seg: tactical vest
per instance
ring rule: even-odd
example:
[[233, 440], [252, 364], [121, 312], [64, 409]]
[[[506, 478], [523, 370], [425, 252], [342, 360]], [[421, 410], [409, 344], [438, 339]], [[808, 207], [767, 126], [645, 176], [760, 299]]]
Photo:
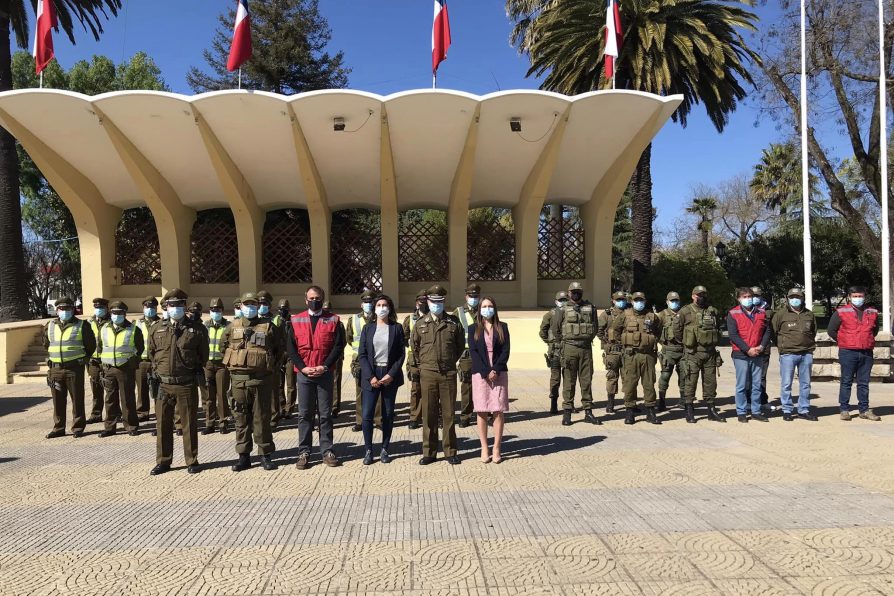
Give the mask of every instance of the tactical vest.
[[258, 374], [263, 375], [272, 372], [274, 362], [271, 352], [273, 348], [274, 327], [272, 322], [268, 319], [252, 326], [244, 317], [232, 323], [223, 363], [231, 372], [245, 374]]
[[706, 348], [712, 348], [716, 347], [720, 339], [720, 331], [717, 327], [716, 321], [718, 314], [715, 308], [711, 305], [702, 310], [690, 305], [685, 308], [690, 308], [695, 319], [694, 324], [688, 324], [683, 327], [683, 344], [686, 349]]
[[135, 338], [135, 331], [136, 327], [133, 325], [123, 328], [116, 333], [112, 324], [106, 324], [101, 329], [101, 345], [100, 359], [103, 364], [116, 367], [124, 365], [136, 355]]
[[863, 309], [862, 318], [857, 318], [855, 308], [849, 304], [837, 309], [841, 324], [837, 337], [838, 348], [855, 350], [866, 350], [873, 349], [875, 345], [874, 330], [878, 315], [878, 311], [870, 306]]
[[[606, 320], [607, 324], [605, 336], [609, 344], [615, 344], [620, 343], [621, 339], [616, 333], [613, 327], [613, 320], [615, 316], [619, 316], [615, 312], [613, 307], [605, 310]], [[625, 313], [622, 309], [621, 314]]]
[[57, 320], [53, 320], [49, 324], [47, 332], [50, 345], [48, 349], [50, 361], [57, 364], [85, 358], [86, 353], [83, 341], [83, 329], [81, 320], [76, 319], [71, 325], [60, 331]]
[[596, 315], [596, 308], [591, 304], [588, 303], [582, 306], [568, 305], [562, 308], [564, 314], [564, 318], [562, 324], [562, 337], [563, 341], [592, 341], [597, 328]]
[[209, 344], [209, 361], [221, 361], [224, 356], [220, 343], [221, 338], [227, 326], [226, 324], [217, 326], [212, 325], [207, 327]]
[[676, 341], [674, 334], [674, 326], [676, 319], [679, 315], [679, 311], [675, 312], [671, 309], [667, 309], [667, 315], [661, 318], [662, 322], [662, 328], [660, 338], [661, 343], [666, 346], [671, 345], [679, 345]]
[[468, 334], [469, 326], [473, 323], [467, 318], [470, 313], [467, 312], [465, 307], [460, 306], [456, 308], [455, 315], [459, 321], [464, 331], [464, 349], [468, 349]]
[[638, 317], [632, 309], [624, 310], [624, 326], [621, 334], [620, 341], [625, 347], [636, 348], [638, 351], [646, 353], [654, 353], [657, 349], [657, 342], [658, 338], [655, 332], [658, 325], [658, 316], [651, 312], [646, 313], [644, 317]]
[[144, 317], [138, 320], [135, 324], [141, 330], [144, 341], [148, 347], [143, 351], [141, 358], [144, 362], [149, 360], [148, 348], [149, 328], [159, 319], [151, 320]]

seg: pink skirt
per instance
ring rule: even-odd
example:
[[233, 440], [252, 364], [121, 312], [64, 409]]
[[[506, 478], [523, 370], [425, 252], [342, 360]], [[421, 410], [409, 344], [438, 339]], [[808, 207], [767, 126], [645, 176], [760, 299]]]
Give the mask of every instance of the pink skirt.
[[497, 372], [497, 377], [492, 385], [478, 373], [473, 374], [472, 379], [472, 396], [474, 411], [480, 413], [486, 413], [507, 412], [509, 408], [508, 385], [508, 372]]

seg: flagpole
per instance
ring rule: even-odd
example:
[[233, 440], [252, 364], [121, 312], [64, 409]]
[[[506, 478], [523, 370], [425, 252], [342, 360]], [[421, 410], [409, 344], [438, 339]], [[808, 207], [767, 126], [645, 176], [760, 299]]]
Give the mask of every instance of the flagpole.
[[806, 11], [805, 0], [801, 0], [800, 7], [801, 29], [800, 33], [801, 51], [800, 109], [801, 145], [802, 196], [803, 240], [805, 306], [810, 310], [813, 306], [812, 279], [812, 255], [810, 221], [809, 157], [808, 149], [807, 108], [807, 72], [806, 49]]
[[242, 90], [241, 89], [241, 82], [242, 74], [242, 70], [241, 66], [238, 70], [238, 89]]
[[41, 71], [39, 75], [39, 88], [42, 89], [43, 87], [43, 71]]
[[435, 89], [437, 88], [437, 73], [436, 70], [433, 74], [433, 78], [432, 79], [433, 83], [432, 88]]
[[885, 34], [883, 0], [879, 0], [880, 72], [879, 92], [880, 122], [881, 200], [882, 285], [882, 328], [885, 333], [891, 333], [891, 288], [890, 265], [890, 243], [888, 187], [888, 163], [886, 81]]

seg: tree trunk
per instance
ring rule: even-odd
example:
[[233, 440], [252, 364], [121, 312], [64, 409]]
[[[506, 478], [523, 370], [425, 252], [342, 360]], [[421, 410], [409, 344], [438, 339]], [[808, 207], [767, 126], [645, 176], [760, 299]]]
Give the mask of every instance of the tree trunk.
[[632, 241], [631, 253], [633, 272], [633, 289], [643, 289], [651, 264], [653, 241], [653, 228], [652, 182], [650, 166], [651, 152], [651, 144], [649, 144], [642, 154], [630, 182]]
[[[19, 182], [19, 167], [15, 139], [4, 129], [0, 129], [0, 322], [24, 320], [28, 317], [27, 305], [28, 299], [24, 261], [21, 208]], [[10, 22], [8, 17], [0, 17], [0, 24], [3, 34], [0, 44], [0, 91], [12, 90], [10, 38]]]
[[704, 217], [700, 225], [701, 239], [702, 244], [703, 252], [706, 257], [710, 257], [711, 253], [709, 242], [708, 221]]

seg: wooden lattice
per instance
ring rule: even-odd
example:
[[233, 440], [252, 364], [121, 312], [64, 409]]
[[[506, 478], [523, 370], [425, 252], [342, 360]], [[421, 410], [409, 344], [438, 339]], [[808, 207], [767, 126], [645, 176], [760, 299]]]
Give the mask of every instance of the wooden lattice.
[[401, 214], [399, 234], [399, 281], [404, 282], [431, 282], [449, 279], [449, 247], [446, 217], [433, 219], [424, 219], [413, 214]]
[[159, 236], [154, 218], [148, 207], [129, 209], [124, 211], [116, 229], [116, 266], [121, 272], [121, 285], [129, 285], [161, 283], [161, 264]]
[[234, 219], [230, 209], [214, 209], [199, 212], [192, 229], [191, 238], [191, 282], [196, 283], [239, 283], [239, 273], [238, 243]]
[[473, 281], [511, 281], [515, 279], [515, 260], [516, 252], [514, 231], [509, 223], [503, 219], [509, 215], [498, 218], [489, 217], [481, 218], [473, 218], [470, 214], [470, 219], [468, 227], [467, 254], [468, 280]]
[[367, 290], [382, 291], [382, 262], [380, 218], [379, 213], [361, 209], [352, 209], [338, 212], [332, 214], [331, 246], [331, 272], [332, 294], [347, 295], [360, 294]]
[[550, 280], [559, 280], [580, 279], [585, 277], [585, 233], [580, 218], [575, 216], [568, 217], [564, 216], [556, 219], [541, 218], [539, 232], [538, 275], [539, 279]]
[[310, 226], [307, 210], [287, 209], [268, 212], [264, 228], [263, 247], [262, 280], [265, 284], [278, 283], [310, 283], [312, 279], [312, 270]]

